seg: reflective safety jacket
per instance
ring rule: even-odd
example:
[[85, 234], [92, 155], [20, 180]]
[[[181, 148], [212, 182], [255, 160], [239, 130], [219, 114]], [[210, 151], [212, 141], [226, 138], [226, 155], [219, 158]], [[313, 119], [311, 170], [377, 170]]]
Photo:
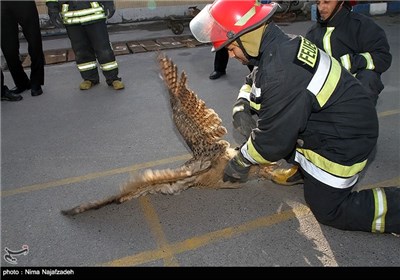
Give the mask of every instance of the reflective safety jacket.
[[250, 99], [253, 107], [257, 107], [259, 119], [248, 140], [241, 148], [242, 154], [254, 164], [265, 164], [287, 157], [295, 151], [295, 159], [304, 170], [325, 184], [338, 188], [346, 188], [356, 184], [359, 172], [365, 167], [368, 156], [376, 144], [378, 135], [378, 123], [377, 114], [373, 103], [365, 93], [365, 89], [349, 72], [342, 68], [339, 62], [318, 48], [308, 40], [300, 36], [290, 37], [273, 23], [269, 23], [263, 36], [258, 59], [258, 70], [256, 74]]
[[343, 66], [353, 74], [355, 74], [362, 69], [373, 70], [379, 73], [383, 73], [390, 67], [392, 59], [390, 52], [390, 47], [384, 30], [375, 23], [373, 19], [364, 15], [356, 13], [350, 11], [348, 7], [344, 6], [328, 23], [315, 23], [306, 34], [306, 38], [322, 49], [328, 54], [339, 60]]
[[65, 25], [82, 24], [87, 24], [99, 21], [105, 21], [107, 17], [104, 10], [103, 3], [108, 1], [70, 1], [46, 0], [46, 3], [51, 2], [58, 2], [61, 16]]

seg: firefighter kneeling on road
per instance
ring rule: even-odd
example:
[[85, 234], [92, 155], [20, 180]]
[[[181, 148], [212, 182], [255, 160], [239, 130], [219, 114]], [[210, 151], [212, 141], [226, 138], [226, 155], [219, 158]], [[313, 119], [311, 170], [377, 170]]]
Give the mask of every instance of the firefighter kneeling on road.
[[123, 89], [124, 85], [118, 75], [118, 66], [112, 49], [106, 24], [106, 19], [112, 17], [115, 12], [114, 1], [99, 1], [95, 2], [83, 1], [68, 1], [46, 0], [50, 20], [56, 27], [60, 27], [64, 24], [74, 52], [75, 53], [77, 66], [84, 81], [80, 85], [80, 90], [87, 90], [99, 83], [99, 76], [96, 59], [99, 63], [107, 84], [117, 90]]
[[190, 30], [199, 42], [212, 42], [214, 52], [226, 46], [230, 56], [236, 58], [243, 63], [258, 66], [258, 70], [254, 78], [249, 99], [243, 98], [243, 103], [250, 102], [248, 107], [257, 108], [259, 118], [247, 141], [243, 144], [235, 157], [229, 161], [224, 171], [224, 181], [246, 181], [251, 164], [268, 164], [292, 155], [304, 177], [304, 194], [306, 202], [319, 222], [340, 229], [384, 233], [400, 233], [400, 187], [375, 188], [352, 192], [361, 172], [366, 165], [368, 157], [376, 144], [378, 136], [378, 119], [373, 101], [366, 94], [366, 90], [338, 61], [319, 49], [311, 42], [300, 36], [289, 36], [270, 20], [277, 7], [276, 3], [262, 4], [256, 0], [233, 1], [229, 0], [217, 0], [212, 4], [207, 5], [190, 23]]

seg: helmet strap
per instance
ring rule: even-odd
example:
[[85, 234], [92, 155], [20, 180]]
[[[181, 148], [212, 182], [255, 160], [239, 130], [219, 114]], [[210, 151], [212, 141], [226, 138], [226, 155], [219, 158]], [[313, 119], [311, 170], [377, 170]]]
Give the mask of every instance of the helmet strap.
[[247, 59], [248, 60], [250, 60], [252, 58], [248, 53], [241, 40], [240, 41], [240, 37], [235, 40], [240, 48]]

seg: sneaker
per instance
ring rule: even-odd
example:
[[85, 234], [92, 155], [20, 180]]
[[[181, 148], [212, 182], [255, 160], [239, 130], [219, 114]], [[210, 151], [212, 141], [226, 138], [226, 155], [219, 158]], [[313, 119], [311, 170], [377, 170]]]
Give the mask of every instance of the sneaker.
[[124, 89], [124, 84], [119, 80], [114, 80], [110, 86], [112, 86], [115, 90], [119, 90]]
[[98, 81], [95, 81], [85, 80], [79, 84], [81, 85], [79, 86], [80, 90], [87, 90], [91, 88], [95, 85], [98, 84]]
[[292, 167], [288, 168], [274, 168], [270, 170], [265, 170], [268, 174], [271, 180], [275, 183], [281, 185], [290, 186], [298, 184], [303, 184], [303, 176], [299, 170], [297, 165], [293, 165]]

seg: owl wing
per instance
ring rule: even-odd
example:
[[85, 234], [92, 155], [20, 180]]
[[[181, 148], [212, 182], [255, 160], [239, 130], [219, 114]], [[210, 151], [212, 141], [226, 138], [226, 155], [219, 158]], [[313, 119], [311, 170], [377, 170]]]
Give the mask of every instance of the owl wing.
[[158, 57], [161, 70], [162, 77], [165, 83], [169, 93], [173, 120], [178, 130], [193, 153], [194, 158], [208, 156], [212, 156], [221, 152], [226, 149], [226, 143], [222, 144], [219, 140], [227, 133], [227, 131], [217, 113], [206, 106], [204, 101], [198, 98], [195, 92], [191, 90], [187, 87], [187, 76], [183, 71], [179, 77], [178, 73], [178, 69], [171, 59], [161, 53]]
[[104, 206], [115, 203], [119, 204], [144, 195], [157, 193], [172, 194], [177, 194], [188, 188], [199, 185], [199, 175], [205, 173], [213, 167], [213, 160], [217, 159], [226, 151], [229, 146], [228, 142], [219, 140], [226, 132], [226, 128], [222, 126], [222, 122], [215, 111], [206, 107], [205, 103], [192, 91], [188, 89], [186, 84], [187, 80], [185, 72], [178, 78], [177, 66], [168, 58], [164, 56], [159, 57], [159, 61], [163, 78], [169, 91], [172, 110], [173, 119], [177, 128], [189, 147], [193, 153], [193, 158], [182, 166], [175, 169], [153, 170], [147, 170], [131, 178], [121, 189], [119, 193], [101, 200], [85, 203], [70, 209], [60, 211], [65, 215], [71, 216], [94, 209], [98, 209]]

